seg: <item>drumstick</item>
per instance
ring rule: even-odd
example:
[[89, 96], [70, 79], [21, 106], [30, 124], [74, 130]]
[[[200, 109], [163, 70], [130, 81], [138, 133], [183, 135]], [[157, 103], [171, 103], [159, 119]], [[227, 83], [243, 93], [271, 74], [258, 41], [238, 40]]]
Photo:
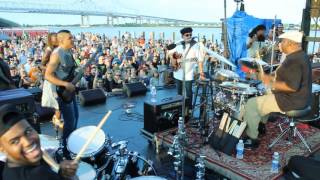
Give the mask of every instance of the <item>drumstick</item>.
[[59, 170], [59, 164], [56, 163], [53, 159], [48, 153], [46, 150], [42, 150], [42, 156], [45, 161], [50, 165], [53, 170], [53, 171], [58, 172]]
[[81, 149], [74, 160], [74, 161], [78, 162], [79, 161], [81, 156], [87, 148], [88, 146], [96, 135], [101, 128], [104, 124], [110, 115], [112, 111], [107, 111], [109, 112], [105, 115], [96, 128], [96, 130], [91, 135]]

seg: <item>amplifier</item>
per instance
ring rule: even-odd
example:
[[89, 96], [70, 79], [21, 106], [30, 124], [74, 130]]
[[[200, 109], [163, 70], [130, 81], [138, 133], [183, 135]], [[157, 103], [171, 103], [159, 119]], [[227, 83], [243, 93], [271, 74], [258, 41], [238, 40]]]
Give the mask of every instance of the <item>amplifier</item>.
[[177, 96], [163, 99], [163, 100], [154, 103], [148, 101], [144, 102], [144, 130], [150, 133], [153, 133], [169, 129], [170, 128], [175, 127], [177, 126], [179, 117], [182, 116], [182, 108], [183, 96]]
[[40, 125], [37, 119], [34, 118], [34, 113], [36, 112], [34, 95], [25, 89], [21, 88], [22, 89], [13, 89], [4, 91], [0, 91], [0, 106], [6, 104], [14, 104], [17, 108], [26, 118], [35, 129], [39, 132], [40, 132]]

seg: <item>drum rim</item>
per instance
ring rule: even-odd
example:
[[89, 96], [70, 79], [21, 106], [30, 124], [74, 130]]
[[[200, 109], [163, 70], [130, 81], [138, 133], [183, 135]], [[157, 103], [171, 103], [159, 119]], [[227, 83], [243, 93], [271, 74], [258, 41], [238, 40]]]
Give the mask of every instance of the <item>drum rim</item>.
[[[106, 141], [106, 136], [103, 130], [100, 129], [99, 131], [103, 132], [104, 138], [105, 140], [102, 146], [97, 149], [96, 151], [89, 153], [84, 153], [79, 157], [83, 158], [87, 158], [92, 157], [92, 156], [97, 154], [102, 151], [105, 147]], [[67, 139], [67, 148], [69, 152], [75, 155], [76, 155], [78, 154], [70, 150], [69, 143], [68, 143], [71, 136], [74, 132], [81, 130], [85, 128], [91, 127], [95, 127], [95, 128], [98, 126], [91, 125], [89, 126], [84, 126], [75, 130], [71, 133]]]
[[[96, 179], [98, 174], [96, 169], [90, 164], [86, 162], [82, 161], [79, 162], [79, 166], [80, 168], [80, 164], [83, 164], [92, 168], [92, 169], [95, 173], [94, 178], [93, 176], [92, 180]], [[79, 167], [77, 170], [78, 173]], [[78, 175], [76, 172], [77, 177]]]

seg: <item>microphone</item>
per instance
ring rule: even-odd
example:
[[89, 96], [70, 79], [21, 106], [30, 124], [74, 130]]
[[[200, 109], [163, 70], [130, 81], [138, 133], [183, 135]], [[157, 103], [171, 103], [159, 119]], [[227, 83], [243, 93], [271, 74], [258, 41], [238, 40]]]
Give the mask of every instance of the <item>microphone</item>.
[[[181, 41], [180, 41], [176, 43], [169, 44], [167, 47], [168, 50], [172, 50], [173, 49], [178, 45], [181, 45], [186, 42], [183, 40]], [[194, 37], [192, 37], [191, 40], [192, 41], [197, 38], [199, 37], [196, 36]]]

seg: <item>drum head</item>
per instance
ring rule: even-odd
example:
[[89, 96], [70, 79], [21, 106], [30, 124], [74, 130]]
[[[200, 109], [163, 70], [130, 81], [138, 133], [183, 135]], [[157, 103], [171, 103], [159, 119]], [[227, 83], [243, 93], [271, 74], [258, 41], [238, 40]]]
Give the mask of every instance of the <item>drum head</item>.
[[[86, 142], [87, 140], [90, 136], [96, 130], [96, 126], [85, 126], [76, 130], [71, 133], [68, 139], [67, 146], [68, 150], [74, 154], [78, 154], [81, 149]], [[104, 147], [105, 141], [105, 136], [104, 132], [100, 129], [81, 157], [87, 157], [98, 152]]]
[[94, 168], [89, 164], [84, 162], [80, 162], [77, 170], [76, 175], [78, 176], [79, 180], [92, 180], [96, 178], [96, 172]]

